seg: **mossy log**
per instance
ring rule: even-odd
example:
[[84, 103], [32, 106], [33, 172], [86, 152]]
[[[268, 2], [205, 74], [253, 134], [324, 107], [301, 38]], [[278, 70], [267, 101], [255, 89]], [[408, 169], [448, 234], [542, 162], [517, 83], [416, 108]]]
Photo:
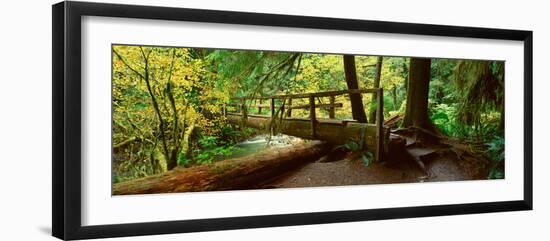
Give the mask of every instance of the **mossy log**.
[[195, 166], [187, 168], [181, 167], [177, 167], [167, 172], [157, 175], [115, 184], [113, 186], [112, 195], [140, 194], [185, 192], [212, 191], [248, 189], [277, 176], [283, 173], [306, 163], [315, 161], [325, 155], [331, 150], [325, 142], [317, 141], [309, 141], [307, 142], [299, 143], [289, 147], [277, 149], [268, 149], [249, 156], [221, 161], [208, 165]]

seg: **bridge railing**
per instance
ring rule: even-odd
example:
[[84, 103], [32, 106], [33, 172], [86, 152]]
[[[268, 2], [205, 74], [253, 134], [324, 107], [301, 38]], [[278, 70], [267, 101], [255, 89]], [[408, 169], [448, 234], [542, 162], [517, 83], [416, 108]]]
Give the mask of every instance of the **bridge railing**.
[[[317, 116], [316, 109], [323, 109], [328, 110], [328, 119], [336, 119], [336, 109], [344, 107], [343, 103], [337, 103], [335, 97], [348, 94], [376, 94], [377, 99], [376, 102], [381, 104], [382, 99], [377, 97], [382, 95], [377, 93], [382, 91], [381, 87], [377, 89], [359, 89], [319, 92], [313, 93], [280, 95], [247, 97], [233, 97], [229, 103], [224, 104], [222, 108], [224, 114], [243, 115], [243, 116], [252, 115], [262, 115], [262, 110], [266, 109], [270, 110], [266, 116], [273, 116], [278, 109], [280, 108], [285, 117], [290, 118], [292, 117], [292, 110], [301, 109], [310, 110], [309, 118], [316, 118]], [[323, 98], [321, 97], [329, 97], [329, 103], [316, 103], [315, 99]], [[302, 103], [293, 105], [293, 100], [297, 99], [310, 99], [304, 104]], [[250, 112], [251, 108], [255, 108], [255, 113]], [[378, 104], [377, 109], [382, 106]], [[233, 107], [233, 111], [228, 110]], [[378, 116], [376, 121], [378, 123]]]
[[[373, 89], [358, 89], [320, 92], [312, 93], [265, 96], [245, 97], [233, 97], [229, 103], [223, 104], [222, 110], [224, 115], [240, 115], [245, 121], [249, 116], [274, 117], [277, 111], [280, 111], [281, 117], [285, 119], [292, 119], [292, 110], [301, 109], [309, 110], [309, 114], [308, 118], [311, 124], [311, 134], [314, 138], [317, 132], [318, 114], [316, 109], [323, 109], [328, 110], [328, 115], [329, 119], [336, 119], [336, 108], [341, 108], [345, 105], [336, 102], [336, 97], [341, 95], [366, 94], [374, 94], [376, 98], [376, 119], [375, 123], [376, 129], [376, 158], [379, 159], [380, 152], [383, 148], [383, 88], [375, 88]], [[316, 103], [316, 99], [319, 99], [323, 97], [329, 97], [329, 103]], [[293, 105], [292, 101], [298, 99], [307, 99], [306, 104], [302, 103]], [[262, 109], [270, 109], [267, 115], [262, 115]], [[256, 113], [248, 113], [251, 107], [256, 109]], [[229, 111], [229, 108], [234, 108], [233, 111]]]

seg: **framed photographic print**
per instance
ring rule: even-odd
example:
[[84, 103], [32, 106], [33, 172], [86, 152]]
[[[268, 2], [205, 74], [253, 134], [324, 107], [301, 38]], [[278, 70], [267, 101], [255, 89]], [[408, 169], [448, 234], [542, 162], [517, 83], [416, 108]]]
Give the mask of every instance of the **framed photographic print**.
[[284, 15], [66, 1], [53, 5], [53, 235], [62, 239], [79, 239], [328, 223], [523, 210], [532, 210], [532, 31], [526, 31]]

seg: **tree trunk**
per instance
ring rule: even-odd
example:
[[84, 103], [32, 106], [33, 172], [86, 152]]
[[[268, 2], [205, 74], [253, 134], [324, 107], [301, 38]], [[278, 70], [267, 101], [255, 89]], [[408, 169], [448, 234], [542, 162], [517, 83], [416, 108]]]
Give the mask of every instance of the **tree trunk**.
[[411, 58], [410, 63], [410, 69], [407, 87], [407, 99], [405, 116], [403, 122], [402, 127], [416, 127], [432, 131], [435, 129], [428, 115], [428, 104], [429, 82], [431, 77], [430, 74], [431, 59], [417, 58]]
[[396, 111], [400, 108], [397, 105], [397, 86], [393, 85], [395, 86], [392, 89], [392, 95], [393, 107], [394, 111]]
[[287, 148], [275, 150], [266, 150], [250, 156], [217, 162], [211, 165], [204, 165], [187, 168], [177, 167], [170, 171], [160, 174], [148, 177], [120, 183], [114, 184], [112, 194], [116, 195], [162, 193], [185, 192], [230, 190], [247, 189], [254, 188], [263, 183], [285, 172], [293, 169], [308, 162], [315, 161], [328, 153], [331, 149], [324, 142], [318, 141], [311, 141], [295, 145]]
[[[358, 84], [357, 77], [356, 73], [355, 60], [353, 55], [343, 55], [344, 64], [345, 78], [348, 89], [359, 89]], [[358, 121], [360, 123], [367, 123], [367, 117], [365, 113], [362, 101], [361, 94], [350, 94], [350, 100], [352, 109], [352, 113], [353, 119]]]
[[[373, 88], [379, 88], [380, 86], [381, 72], [383, 61], [383, 57], [379, 56], [377, 59], [376, 69], [375, 76], [373, 84], [374, 84]], [[377, 93], [373, 93], [372, 98], [371, 105], [369, 113], [369, 122], [371, 123], [375, 123], [376, 111], [376, 105], [377, 105], [376, 101], [377, 97]]]
[[195, 120], [193, 119], [186, 130], [184, 130], [184, 135], [182, 139], [181, 146], [182, 146], [181, 151], [181, 152], [185, 157], [189, 157], [190, 155], [190, 147], [191, 141], [190, 141], [194, 131], [195, 125]]

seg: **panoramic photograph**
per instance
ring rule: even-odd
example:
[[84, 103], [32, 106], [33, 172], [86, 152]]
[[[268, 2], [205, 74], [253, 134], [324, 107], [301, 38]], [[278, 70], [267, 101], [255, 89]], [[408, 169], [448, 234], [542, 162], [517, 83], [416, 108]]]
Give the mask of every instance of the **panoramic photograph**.
[[313, 53], [113, 44], [111, 48], [112, 94], [112, 148], [111, 171], [112, 195], [319, 187], [382, 184], [438, 182], [505, 179], [504, 101], [504, 77], [505, 65], [504, 61], [395, 56], [379, 56], [325, 53]]

